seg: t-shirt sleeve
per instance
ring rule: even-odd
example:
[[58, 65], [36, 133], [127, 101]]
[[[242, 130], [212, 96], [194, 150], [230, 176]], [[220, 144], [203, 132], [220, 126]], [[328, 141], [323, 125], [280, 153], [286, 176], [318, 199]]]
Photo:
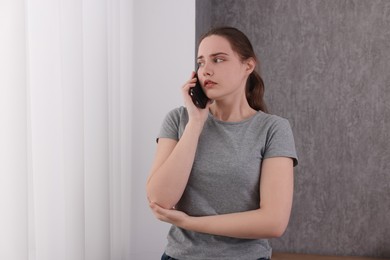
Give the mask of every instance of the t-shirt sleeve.
[[178, 141], [179, 139], [179, 135], [180, 117], [180, 113], [181, 113], [179, 108], [171, 110], [167, 115], [166, 115], [160, 128], [160, 130], [157, 137], [156, 142], [158, 142], [159, 138], [167, 138], [172, 139]]
[[278, 118], [272, 125], [269, 130], [267, 134], [267, 139], [266, 143], [265, 152], [263, 158], [280, 157], [288, 157], [292, 158], [295, 166], [298, 164], [298, 159], [292, 130], [288, 120], [282, 118]]

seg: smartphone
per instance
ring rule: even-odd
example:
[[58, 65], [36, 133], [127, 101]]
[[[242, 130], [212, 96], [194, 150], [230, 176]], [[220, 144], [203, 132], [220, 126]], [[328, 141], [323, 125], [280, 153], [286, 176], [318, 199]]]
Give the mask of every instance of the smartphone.
[[191, 87], [189, 90], [189, 94], [191, 97], [194, 104], [199, 108], [203, 109], [206, 107], [207, 103], [209, 100], [207, 96], [205, 94], [202, 88], [199, 80], [197, 76], [197, 74], [195, 74], [195, 76], [197, 79], [197, 81], [195, 87]]

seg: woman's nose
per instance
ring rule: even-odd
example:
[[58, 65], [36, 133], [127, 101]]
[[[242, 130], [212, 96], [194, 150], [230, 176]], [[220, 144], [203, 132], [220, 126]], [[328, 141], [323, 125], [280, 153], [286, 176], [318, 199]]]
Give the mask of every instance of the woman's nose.
[[203, 76], [209, 76], [213, 75], [213, 70], [209, 64], [207, 63], [205, 63], [203, 67]]

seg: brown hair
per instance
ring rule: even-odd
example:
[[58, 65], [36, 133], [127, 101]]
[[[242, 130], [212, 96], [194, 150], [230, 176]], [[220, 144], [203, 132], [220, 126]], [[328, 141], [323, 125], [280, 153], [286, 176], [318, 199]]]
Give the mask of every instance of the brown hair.
[[[239, 30], [235, 28], [231, 27], [216, 27], [218, 28], [213, 28], [206, 33], [201, 36], [199, 40], [199, 45], [202, 40], [209, 36], [215, 35], [223, 37], [228, 40], [233, 50], [241, 57], [242, 61], [252, 58], [257, 62], [257, 58], [255, 54], [251, 43], [245, 34]], [[246, 97], [249, 104], [252, 108], [256, 110], [260, 110], [267, 113], [268, 111], [265, 104], [263, 97], [264, 97], [264, 83], [259, 73], [255, 69], [249, 76], [247, 80], [246, 87]]]

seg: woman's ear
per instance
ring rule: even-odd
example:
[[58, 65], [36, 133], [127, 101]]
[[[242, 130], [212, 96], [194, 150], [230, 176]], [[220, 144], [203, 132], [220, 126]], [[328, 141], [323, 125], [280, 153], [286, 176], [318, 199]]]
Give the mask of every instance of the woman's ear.
[[254, 70], [256, 66], [256, 62], [255, 59], [251, 58], [248, 58], [245, 62], [247, 73], [248, 71], [248, 75], [252, 73]]

